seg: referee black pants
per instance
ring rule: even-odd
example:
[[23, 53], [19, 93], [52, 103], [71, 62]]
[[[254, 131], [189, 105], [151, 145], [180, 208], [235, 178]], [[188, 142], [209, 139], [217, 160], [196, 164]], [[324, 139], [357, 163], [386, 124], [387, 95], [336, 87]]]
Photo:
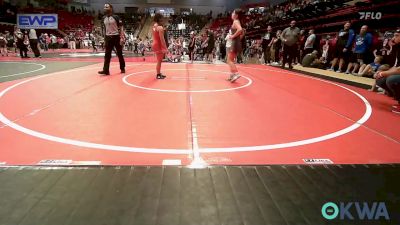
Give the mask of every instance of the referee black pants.
[[29, 40], [31, 48], [35, 56], [35, 57], [39, 57], [41, 55], [39, 50], [38, 47], [38, 40], [36, 39], [31, 39]]
[[122, 52], [122, 47], [120, 43], [120, 36], [118, 35], [114, 35], [116, 36], [106, 36], [105, 39], [105, 46], [106, 50], [105, 51], [105, 55], [104, 62], [103, 71], [108, 72], [109, 72], [109, 69], [112, 51], [115, 47], [117, 55], [119, 59], [120, 67], [121, 71], [125, 69], [125, 63]]

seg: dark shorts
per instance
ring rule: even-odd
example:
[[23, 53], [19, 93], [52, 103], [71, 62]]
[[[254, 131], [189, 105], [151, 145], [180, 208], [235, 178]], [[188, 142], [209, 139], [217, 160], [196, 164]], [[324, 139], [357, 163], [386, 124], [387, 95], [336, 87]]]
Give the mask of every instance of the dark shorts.
[[363, 63], [365, 64], [367, 59], [366, 56], [368, 55], [365, 53], [352, 53], [352, 56], [350, 58], [350, 62], [353, 63]]
[[343, 52], [343, 50], [345, 46], [336, 46], [335, 49], [335, 51], [333, 51], [333, 58], [337, 58], [342, 59], [340, 58], [347, 60], [350, 58], [351, 54], [350, 50], [346, 51], [348, 52]]
[[206, 47], [206, 52], [207, 54], [211, 54], [213, 52], [214, 48], [214, 46], [212, 45], [208, 45], [207, 49]]

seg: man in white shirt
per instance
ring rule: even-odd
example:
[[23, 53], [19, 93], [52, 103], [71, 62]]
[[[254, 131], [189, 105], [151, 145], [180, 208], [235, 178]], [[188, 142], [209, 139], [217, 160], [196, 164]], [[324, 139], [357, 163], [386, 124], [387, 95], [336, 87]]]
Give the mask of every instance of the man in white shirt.
[[305, 51], [304, 55], [310, 54], [312, 51], [313, 53], [315, 41], [316, 39], [316, 34], [315, 36], [314, 31], [312, 28], [309, 32], [309, 35], [305, 43], [304, 49]]
[[39, 58], [37, 57], [41, 58], [41, 56], [40, 52], [38, 48], [38, 38], [36, 32], [36, 30], [34, 29], [30, 29], [29, 32], [29, 42], [32, 50], [35, 56], [35, 57]]

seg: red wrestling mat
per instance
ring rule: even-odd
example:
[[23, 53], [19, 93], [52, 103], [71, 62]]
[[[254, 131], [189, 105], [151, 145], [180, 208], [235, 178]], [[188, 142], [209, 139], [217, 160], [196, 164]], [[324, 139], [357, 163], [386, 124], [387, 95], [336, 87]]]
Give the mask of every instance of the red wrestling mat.
[[346, 164], [355, 163], [399, 163], [400, 117], [389, 111], [392, 102], [389, 98], [357, 88], [322, 80], [275, 68], [258, 65], [238, 66], [243, 77], [233, 84], [226, 82], [228, 66], [221, 65], [162, 64], [166, 80], [155, 80], [154, 63], [128, 63], [126, 76], [119, 74], [118, 63], [113, 63], [112, 76], [101, 77], [97, 75], [100, 64], [0, 84], [0, 163], [8, 165], [65, 164], [142, 165], [178, 164], [199, 166], [207, 164], [275, 164], [334, 163]]

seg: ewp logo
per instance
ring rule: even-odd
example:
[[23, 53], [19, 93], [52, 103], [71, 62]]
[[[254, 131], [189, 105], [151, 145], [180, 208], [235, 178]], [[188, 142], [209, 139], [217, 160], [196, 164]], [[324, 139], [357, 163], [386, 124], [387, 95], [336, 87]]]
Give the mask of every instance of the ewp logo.
[[[339, 206], [332, 202], [328, 202], [323, 205], [321, 211], [324, 218], [328, 220], [335, 220], [338, 216], [341, 221], [347, 219], [352, 220], [356, 219], [361, 220], [379, 220], [381, 219], [390, 220], [390, 218], [386, 206], [384, 202], [373, 202], [371, 205], [366, 202], [361, 203], [359, 202], [347, 202], [349, 203], [340, 202]], [[354, 215], [354, 210], [355, 209], [351, 210], [354, 206], [356, 210]], [[356, 218], [353, 216], [356, 215]]]
[[18, 28], [23, 29], [58, 29], [58, 15], [56, 14], [18, 14], [17, 19]]

